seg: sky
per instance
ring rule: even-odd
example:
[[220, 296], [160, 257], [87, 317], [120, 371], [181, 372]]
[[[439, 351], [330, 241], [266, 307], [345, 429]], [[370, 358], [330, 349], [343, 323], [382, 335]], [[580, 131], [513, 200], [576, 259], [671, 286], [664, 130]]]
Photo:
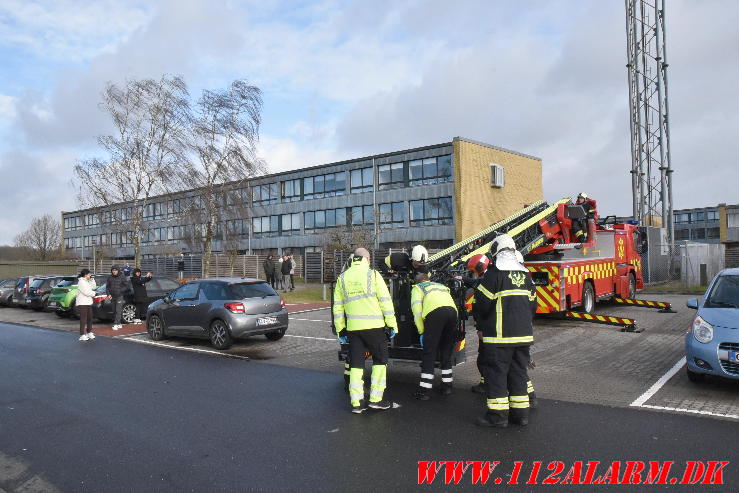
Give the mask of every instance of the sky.
[[[226, 88], [233, 79], [245, 79], [262, 89], [264, 102], [258, 150], [272, 173], [442, 142], [461, 136], [540, 157], [543, 161], [545, 198], [551, 201], [583, 191], [598, 200], [600, 214], [631, 214], [630, 149], [624, 1], [620, 0], [480, 1], [403, 0], [225, 1], [180, 0], [138, 1], [104, 0], [70, 1], [0, 0], [0, 178], [3, 212], [0, 216], [0, 244], [8, 244], [38, 216], [78, 209], [72, 169], [78, 160], [101, 154], [95, 138], [110, 131], [109, 117], [98, 108], [105, 83], [170, 74], [182, 75], [194, 96], [204, 89]], [[739, 71], [739, 2], [732, 0], [668, 0], [666, 19], [674, 209], [709, 206], [723, 202], [739, 204], [739, 174], [734, 160], [739, 150], [739, 99], [735, 95]]]

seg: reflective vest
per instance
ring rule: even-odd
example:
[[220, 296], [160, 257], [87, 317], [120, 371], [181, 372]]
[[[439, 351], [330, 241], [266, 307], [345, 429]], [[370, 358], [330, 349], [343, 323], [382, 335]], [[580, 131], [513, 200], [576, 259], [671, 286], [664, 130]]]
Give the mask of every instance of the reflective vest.
[[354, 331], [388, 327], [397, 330], [397, 322], [395, 316], [393, 304], [386, 284], [378, 272], [370, 268], [369, 263], [366, 259], [352, 261], [351, 267], [341, 274], [337, 280], [334, 291], [334, 300], [332, 309], [334, 323], [337, 334], [345, 329], [349, 331]]
[[449, 306], [457, 310], [456, 304], [450, 293], [449, 288], [442, 284], [429, 281], [423, 281], [413, 286], [411, 297], [411, 308], [419, 335], [424, 333], [424, 320], [429, 313], [438, 308]]

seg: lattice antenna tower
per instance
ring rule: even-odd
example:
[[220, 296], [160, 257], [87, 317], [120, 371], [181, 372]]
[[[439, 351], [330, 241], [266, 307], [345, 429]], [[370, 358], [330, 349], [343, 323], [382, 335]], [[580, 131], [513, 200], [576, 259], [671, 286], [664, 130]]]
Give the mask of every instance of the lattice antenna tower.
[[666, 227], [670, 246], [674, 239], [670, 156], [667, 69], [665, 42], [665, 0], [625, 0], [626, 10], [627, 54], [631, 137], [633, 214], [640, 224]]

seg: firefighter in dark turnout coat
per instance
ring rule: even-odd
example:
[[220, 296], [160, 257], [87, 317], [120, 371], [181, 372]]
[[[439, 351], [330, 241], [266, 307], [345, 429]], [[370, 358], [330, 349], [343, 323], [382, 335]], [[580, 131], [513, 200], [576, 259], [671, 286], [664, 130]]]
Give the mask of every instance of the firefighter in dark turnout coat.
[[484, 426], [506, 427], [509, 422], [521, 425], [528, 425], [529, 401], [527, 389], [528, 375], [527, 368], [530, 361], [530, 346], [533, 342], [533, 316], [537, 307], [535, 290], [529, 271], [521, 264], [522, 256], [516, 251], [513, 239], [507, 235], [500, 235], [492, 242], [491, 251], [496, 266], [487, 270], [481, 282], [475, 290], [475, 303], [473, 309], [478, 326], [482, 331], [482, 342], [484, 349], [480, 355], [483, 359], [481, 367], [487, 392], [487, 412], [484, 417], [478, 419], [477, 424]]

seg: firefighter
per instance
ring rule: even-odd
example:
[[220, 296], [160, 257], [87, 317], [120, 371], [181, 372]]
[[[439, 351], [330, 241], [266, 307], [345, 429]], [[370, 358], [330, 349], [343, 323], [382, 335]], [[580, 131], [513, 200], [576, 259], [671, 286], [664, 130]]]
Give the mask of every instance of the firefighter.
[[440, 355], [441, 381], [440, 391], [444, 396], [452, 393], [453, 376], [452, 363], [452, 355], [456, 341], [456, 332], [458, 320], [456, 304], [450, 293], [449, 288], [442, 284], [430, 281], [427, 273], [419, 272], [415, 276], [416, 284], [412, 287], [411, 302], [411, 307], [423, 350], [420, 381], [420, 387], [414, 394], [415, 398], [426, 401], [430, 399], [429, 391], [432, 387], [437, 351]]
[[[468, 261], [467, 268], [472, 274], [461, 278], [466, 287], [476, 288], [490, 264], [489, 258], [482, 254], [478, 254], [471, 257]], [[487, 393], [482, 367], [482, 363], [484, 359], [484, 350], [485, 346], [482, 342], [482, 334], [479, 323], [475, 320], [478, 338], [478, 350], [477, 367], [480, 374], [480, 382], [469, 389], [474, 393], [483, 394]], [[535, 409], [538, 403], [532, 381], [528, 379], [527, 384], [527, 391], [529, 398], [530, 408]], [[465, 305], [468, 312], [474, 314], [473, 309], [475, 301], [474, 290], [466, 299]], [[521, 261], [523, 257], [517, 251], [517, 258]], [[528, 368], [532, 369], [534, 365], [532, 360]]]
[[387, 337], [395, 337], [397, 330], [397, 323], [391, 298], [386, 285], [380, 274], [369, 266], [370, 253], [364, 248], [358, 248], [354, 253], [351, 266], [338, 277], [334, 291], [333, 320], [340, 343], [349, 345], [349, 358], [350, 364], [349, 387], [350, 399], [353, 413], [361, 413], [367, 408], [364, 398], [364, 384], [363, 380], [365, 353], [369, 352], [373, 359], [369, 400], [369, 407], [375, 409], [389, 409], [393, 404], [383, 398], [385, 388], [388, 357]]
[[572, 220], [573, 233], [575, 242], [582, 243], [586, 243], [588, 240], [588, 221], [594, 218], [596, 213], [595, 200], [589, 199], [587, 194], [583, 192], [577, 195], [576, 205], [581, 205], [585, 212], [585, 217]]
[[496, 268], [489, 268], [476, 289], [474, 311], [476, 319], [483, 334], [482, 342], [484, 346], [481, 365], [487, 391], [487, 413], [476, 422], [481, 426], [506, 427], [510, 422], [523, 426], [528, 425], [529, 401], [527, 389], [528, 376], [527, 369], [530, 362], [530, 346], [533, 342], [533, 316], [537, 307], [536, 296], [530, 274], [521, 262], [522, 256], [516, 251], [514, 239], [507, 235], [498, 235], [490, 247]]

